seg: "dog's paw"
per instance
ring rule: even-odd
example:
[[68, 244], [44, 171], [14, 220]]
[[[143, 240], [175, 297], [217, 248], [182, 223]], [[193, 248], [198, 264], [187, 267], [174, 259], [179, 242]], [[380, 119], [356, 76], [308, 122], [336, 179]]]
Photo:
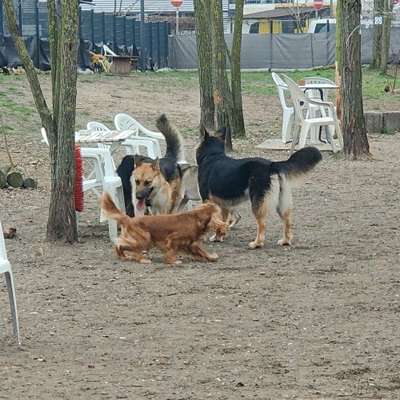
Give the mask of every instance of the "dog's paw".
[[280, 246], [291, 246], [291, 241], [283, 238], [283, 239], [278, 240], [277, 244]]
[[212, 262], [214, 262], [218, 260], [219, 258], [219, 256], [215, 253], [210, 254], [208, 256], [208, 260]]
[[250, 249], [254, 249], [259, 248], [264, 246], [264, 242], [253, 241], [251, 242], [250, 242], [248, 246], [249, 246]]
[[140, 263], [143, 264], [151, 264], [152, 261], [149, 259], [144, 258], [140, 260]]
[[223, 242], [224, 240], [224, 236], [219, 236], [215, 234], [209, 238], [209, 241], [212, 242]]

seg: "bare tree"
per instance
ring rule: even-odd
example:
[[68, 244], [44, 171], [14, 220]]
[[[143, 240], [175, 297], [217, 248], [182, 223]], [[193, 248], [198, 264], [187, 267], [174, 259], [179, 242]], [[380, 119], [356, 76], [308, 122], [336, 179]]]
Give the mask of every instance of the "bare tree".
[[52, 100], [53, 108], [51, 112], [44, 97], [35, 68], [26, 48], [24, 41], [19, 32], [12, 0], [3, 0], [8, 27], [13, 38], [17, 51], [25, 70], [37, 110], [48, 135], [51, 167], [51, 190], [49, 216], [47, 227], [47, 238], [52, 241], [60, 240], [72, 243], [78, 239], [74, 200], [74, 175], [75, 171], [74, 154], [75, 141], [74, 140], [76, 100], [77, 64], [78, 36], [79, 5], [77, 0], [48, 0], [49, 28], [49, 40], [51, 57]]
[[215, 108], [213, 96], [213, 77], [212, 50], [212, 39], [210, 27], [211, 12], [211, 0], [194, 0], [194, 5], [196, 25], [196, 36], [198, 60], [199, 85], [200, 89], [200, 104], [201, 108], [200, 131], [202, 135], [204, 132], [204, 128], [214, 129]]
[[344, 152], [346, 156], [351, 159], [358, 159], [370, 156], [369, 146], [365, 124], [363, 108], [362, 89], [361, 46], [360, 21], [361, 7], [361, 0], [338, 0], [337, 4], [336, 19], [336, 64], [337, 80], [340, 87], [338, 99], [339, 99], [338, 109], [340, 112], [342, 129], [344, 138]]

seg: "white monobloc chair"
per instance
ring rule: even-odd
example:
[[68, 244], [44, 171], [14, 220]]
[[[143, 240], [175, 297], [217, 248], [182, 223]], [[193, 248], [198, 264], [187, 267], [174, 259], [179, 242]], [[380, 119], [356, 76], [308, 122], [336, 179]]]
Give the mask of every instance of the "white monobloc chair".
[[[304, 147], [312, 129], [326, 126], [328, 129], [328, 139], [332, 147], [333, 152], [338, 151], [333, 140], [333, 138], [335, 131], [339, 140], [339, 144], [341, 149], [343, 148], [343, 139], [339, 123], [333, 103], [314, 99], [308, 98], [295, 82], [290, 78], [283, 74], [283, 78], [291, 95], [295, 111], [292, 148], [293, 151], [298, 141], [299, 149]], [[327, 116], [307, 118], [307, 114], [310, 106], [325, 107], [328, 113]]]
[[285, 93], [287, 86], [283, 80], [282, 80], [278, 74], [273, 72], [272, 74], [272, 78], [277, 86], [278, 94], [282, 109], [283, 113], [282, 118], [282, 141], [287, 144], [292, 138], [291, 134], [292, 134], [293, 123], [294, 117], [294, 108], [287, 105], [285, 97]]
[[[125, 211], [125, 207], [122, 184], [120, 177], [116, 174], [115, 169], [114, 162], [109, 149], [108, 148], [80, 147], [81, 153], [83, 161], [89, 161], [92, 167], [89, 173], [84, 174], [82, 186], [84, 192], [91, 190], [98, 196], [100, 196], [102, 192], [108, 192], [111, 196], [116, 204], [121, 210]], [[117, 235], [117, 221], [109, 219], [108, 222], [110, 239], [115, 242]], [[45, 128], [41, 128], [41, 132], [44, 143], [49, 144]], [[100, 222], [104, 222], [106, 219], [101, 211], [100, 216]]]
[[[129, 115], [124, 113], [118, 113], [114, 118], [114, 124], [117, 130], [121, 131], [122, 130], [137, 129], [137, 138], [130, 138], [126, 141], [134, 140], [133, 145], [138, 146], [140, 140], [147, 140], [143, 143], [152, 143], [153, 148], [150, 150], [147, 144], [139, 144], [142, 146], [146, 147], [149, 157], [154, 159], [162, 157], [160, 144], [159, 141], [164, 140], [164, 136], [159, 132], [152, 131], [146, 128], [135, 119]], [[137, 146], [134, 154], [140, 154]]]
[[[311, 99], [316, 100], [329, 101], [329, 89], [307, 89], [305, 92], [306, 96]], [[326, 84], [330, 85], [335, 86], [335, 82], [327, 78], [321, 77], [307, 77], [303, 79], [305, 85], [320, 84]], [[309, 109], [309, 117], [316, 117], [320, 116], [325, 117], [328, 115], [328, 111], [325, 106], [315, 106], [311, 105]], [[314, 132], [315, 139], [317, 139], [318, 132]]]
[[[140, 149], [144, 148], [148, 157], [155, 159], [158, 155], [159, 143], [155, 144], [154, 139], [138, 136], [138, 127], [132, 127], [127, 129], [132, 130], [132, 137], [125, 140], [120, 144], [125, 148], [126, 154], [130, 155], [141, 154]], [[92, 121], [87, 124], [87, 129], [91, 131], [104, 132], [110, 132], [111, 130], [105, 125], [99, 122]], [[105, 148], [109, 148], [109, 146], [105, 144], [99, 144], [99, 147]], [[118, 130], [124, 130], [123, 128]]]
[[12, 269], [11, 265], [8, 260], [6, 250], [1, 222], [0, 223], [0, 274], [5, 274], [6, 284], [9, 297], [12, 319], [13, 331], [13, 335], [17, 338], [18, 344], [20, 344], [19, 323], [18, 318], [16, 298], [14, 281]]

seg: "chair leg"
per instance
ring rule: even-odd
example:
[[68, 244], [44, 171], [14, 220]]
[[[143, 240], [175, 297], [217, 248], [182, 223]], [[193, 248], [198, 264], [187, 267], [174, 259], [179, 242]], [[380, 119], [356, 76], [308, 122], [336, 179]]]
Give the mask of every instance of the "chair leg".
[[295, 120], [293, 123], [293, 134], [292, 143], [290, 151], [290, 156], [294, 152], [297, 142], [298, 144], [301, 127], [301, 126], [295, 123]]
[[282, 129], [281, 133], [283, 142], [286, 143], [293, 139], [292, 128], [293, 130], [293, 113], [288, 112], [284, 112], [283, 115]]
[[19, 329], [19, 325], [17, 309], [15, 290], [13, 275], [11, 271], [5, 273], [6, 282], [9, 298], [12, 317], [13, 330], [13, 334], [17, 339], [19, 345], [21, 344], [20, 339]]
[[302, 127], [301, 127], [299, 143], [299, 149], [305, 147], [306, 142], [310, 127], [308, 124], [304, 123], [303, 123]]

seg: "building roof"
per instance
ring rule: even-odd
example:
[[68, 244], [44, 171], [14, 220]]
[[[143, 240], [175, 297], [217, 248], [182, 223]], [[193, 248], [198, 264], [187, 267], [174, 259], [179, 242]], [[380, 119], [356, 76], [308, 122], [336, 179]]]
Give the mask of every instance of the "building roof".
[[[272, 10], [256, 12], [254, 13], [244, 15], [242, 19], [276, 19], [284, 17], [288, 17], [293, 16], [295, 8], [289, 7], [283, 7], [281, 8], [276, 8]], [[309, 14], [316, 11], [313, 7], [299, 7], [298, 11], [301, 15]], [[329, 6], [323, 6], [319, 11], [329, 9]]]

